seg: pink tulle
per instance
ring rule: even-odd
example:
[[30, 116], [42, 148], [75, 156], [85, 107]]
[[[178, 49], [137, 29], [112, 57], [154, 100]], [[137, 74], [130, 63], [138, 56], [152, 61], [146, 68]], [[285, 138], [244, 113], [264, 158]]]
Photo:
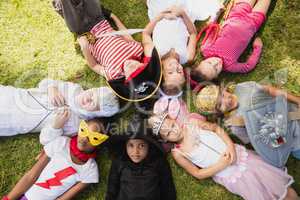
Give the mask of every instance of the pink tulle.
[[220, 177], [216, 175], [213, 178], [216, 182], [224, 186], [231, 192], [241, 196], [246, 200], [276, 200], [283, 199], [286, 195], [288, 187], [294, 182], [293, 178], [284, 171], [280, 169], [270, 165], [262, 160], [258, 155], [242, 146], [236, 144], [237, 159], [236, 164], [229, 166], [238, 169], [233, 171], [233, 173], [226, 177]]

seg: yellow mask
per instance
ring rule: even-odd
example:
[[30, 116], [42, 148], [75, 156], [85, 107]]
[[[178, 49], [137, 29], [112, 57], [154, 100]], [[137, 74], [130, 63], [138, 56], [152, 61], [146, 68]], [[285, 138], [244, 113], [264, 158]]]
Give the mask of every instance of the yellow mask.
[[80, 123], [78, 134], [81, 137], [88, 137], [89, 141], [93, 146], [97, 146], [104, 142], [105, 141], [110, 137], [106, 135], [98, 132], [94, 132], [89, 130], [88, 127], [88, 125], [83, 119]]

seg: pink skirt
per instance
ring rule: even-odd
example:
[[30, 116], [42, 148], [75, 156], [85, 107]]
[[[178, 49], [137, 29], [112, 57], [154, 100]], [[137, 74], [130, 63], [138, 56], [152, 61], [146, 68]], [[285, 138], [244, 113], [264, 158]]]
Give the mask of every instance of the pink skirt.
[[[236, 145], [237, 156], [237, 160], [235, 164], [228, 167], [219, 174], [219, 173], [212, 178], [217, 182], [222, 185], [231, 192], [238, 195], [242, 197], [246, 200], [281, 200], [286, 196], [288, 187], [294, 182], [293, 177], [287, 174], [287, 172], [273, 166], [265, 162], [254, 152], [246, 149], [244, 146]], [[225, 172], [226, 175], [224, 175], [223, 171], [229, 172], [229, 174]]]

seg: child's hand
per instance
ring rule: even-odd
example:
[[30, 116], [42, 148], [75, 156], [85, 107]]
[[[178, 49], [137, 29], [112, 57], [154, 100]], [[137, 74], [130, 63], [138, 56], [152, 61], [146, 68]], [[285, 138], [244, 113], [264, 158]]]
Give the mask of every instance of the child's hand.
[[260, 37], [256, 37], [254, 41], [253, 42], [253, 47], [258, 47], [256, 46], [262, 47], [263, 45], [263, 43]]
[[233, 164], [236, 160], [236, 151], [234, 146], [230, 147], [228, 147], [225, 153], [227, 155], [229, 155], [230, 159], [230, 164]]
[[185, 11], [180, 7], [175, 5], [171, 7], [166, 10], [167, 11], [168, 11], [175, 15], [175, 16], [180, 17]]
[[53, 123], [52, 127], [55, 129], [61, 129], [68, 120], [70, 117], [70, 111], [68, 107], [65, 107], [64, 110], [58, 112], [55, 117]]
[[224, 168], [230, 165], [231, 164], [231, 160], [230, 155], [226, 152], [222, 154], [219, 160], [220, 164], [221, 164], [222, 168]]
[[53, 106], [55, 106], [60, 107], [65, 105], [65, 99], [63, 95], [58, 91], [57, 87], [49, 87], [48, 90], [48, 96], [49, 100]]
[[84, 35], [79, 37], [78, 36], [77, 40], [82, 50], [85, 49], [87, 49], [89, 44], [87, 37]]
[[170, 12], [166, 12], [164, 15], [164, 18], [170, 20], [174, 20], [178, 17], [176, 15]]

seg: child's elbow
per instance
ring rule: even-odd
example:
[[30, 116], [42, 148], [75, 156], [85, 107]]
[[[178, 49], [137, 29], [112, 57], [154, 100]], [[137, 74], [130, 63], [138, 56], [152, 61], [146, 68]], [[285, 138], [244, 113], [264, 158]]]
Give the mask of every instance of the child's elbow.
[[199, 169], [199, 171], [198, 169], [196, 173], [195, 171], [194, 177], [198, 179], [199, 180], [203, 180], [207, 178], [209, 178], [209, 176], [208, 175], [204, 173]]

